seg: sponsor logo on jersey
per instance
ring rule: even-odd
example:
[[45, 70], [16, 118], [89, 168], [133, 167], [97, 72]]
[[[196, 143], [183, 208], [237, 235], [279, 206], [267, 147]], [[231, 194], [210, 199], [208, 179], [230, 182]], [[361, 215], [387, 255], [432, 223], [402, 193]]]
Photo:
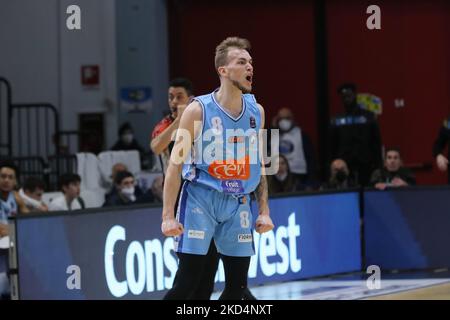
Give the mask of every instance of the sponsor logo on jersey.
[[256, 121], [254, 117], [252, 115], [250, 118], [250, 127], [252, 128], [256, 128]]
[[238, 237], [238, 242], [243, 243], [248, 242], [252, 242], [253, 238], [252, 239], [252, 234], [239, 234]]
[[205, 233], [204, 231], [194, 230], [188, 230], [188, 238], [197, 239], [204, 239], [205, 235]]
[[208, 168], [208, 173], [213, 177], [220, 180], [248, 180], [250, 176], [250, 159], [249, 155], [244, 157], [246, 158], [239, 160], [215, 161], [210, 164]]
[[242, 181], [238, 180], [225, 180], [227, 181], [222, 181], [221, 187], [222, 185], [223, 192], [228, 193], [243, 193], [244, 191], [243, 184], [242, 186]]

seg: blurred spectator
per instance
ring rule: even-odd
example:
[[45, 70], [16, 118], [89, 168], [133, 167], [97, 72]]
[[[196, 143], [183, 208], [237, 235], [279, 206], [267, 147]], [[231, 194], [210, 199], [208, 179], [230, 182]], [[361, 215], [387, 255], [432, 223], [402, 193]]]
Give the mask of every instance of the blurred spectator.
[[49, 211], [68, 211], [84, 209], [85, 205], [83, 200], [80, 196], [80, 189], [81, 177], [77, 174], [65, 174], [60, 177], [60, 187], [63, 195], [52, 200], [49, 205]]
[[42, 201], [42, 196], [44, 192], [45, 188], [45, 183], [41, 180], [34, 177], [29, 177], [24, 183], [23, 188], [19, 190], [19, 195], [23, 200], [28, 209], [32, 212], [47, 212], [48, 208], [46, 204]]
[[[106, 207], [106, 206], [110, 206], [110, 202], [109, 198], [111, 198], [115, 199], [118, 197], [118, 193], [117, 184], [115, 183], [117, 175], [121, 172], [125, 172], [129, 171], [125, 164], [121, 163], [116, 163], [112, 168], [112, 172], [111, 176], [112, 178], [113, 184], [111, 189], [110, 192], [105, 195], [105, 202], [103, 206]], [[150, 198], [146, 197], [146, 196], [140, 187], [135, 183], [134, 189], [134, 193], [136, 197], [138, 200], [142, 200], [144, 202], [152, 202], [153, 198], [152, 195], [149, 195]]]
[[[9, 235], [8, 217], [16, 215], [20, 213], [27, 213], [28, 210], [23, 202], [14, 190], [16, 186], [18, 173], [16, 166], [12, 163], [4, 161], [0, 163], [0, 239]], [[9, 282], [7, 274], [7, 263], [8, 255], [7, 257], [8, 248], [0, 248], [0, 297], [6, 299], [9, 294]]]
[[280, 154], [284, 155], [288, 162], [291, 173], [295, 179], [297, 185], [312, 186], [315, 180], [314, 152], [311, 140], [307, 134], [295, 123], [292, 111], [288, 108], [281, 108], [272, 121], [272, 128], [280, 130], [279, 150]]
[[29, 211], [23, 201], [15, 190], [17, 182], [18, 169], [14, 164], [10, 162], [5, 161], [0, 163], [0, 238], [8, 234], [8, 230], [7, 221], [8, 217], [16, 215], [20, 213], [28, 213]]
[[125, 122], [119, 129], [119, 140], [112, 146], [111, 150], [114, 151], [121, 151], [138, 150], [141, 155], [141, 157], [144, 152], [144, 149], [140, 146], [138, 142], [135, 138], [134, 135], [134, 131], [130, 124], [131, 123]]
[[275, 161], [278, 161], [278, 170], [277, 174], [268, 176], [268, 187], [269, 195], [271, 195], [279, 193], [283, 193], [294, 192], [299, 190], [299, 183], [296, 178], [291, 172], [290, 169], [289, 164], [285, 156], [281, 154], [279, 154]]
[[153, 197], [142, 194], [142, 192], [136, 185], [135, 179], [132, 173], [125, 171], [119, 171], [116, 175], [114, 181], [114, 188], [113, 192], [108, 195], [105, 199], [104, 207], [113, 206], [117, 206], [128, 205], [136, 203], [145, 203], [153, 201]]
[[439, 169], [444, 172], [447, 171], [448, 173], [448, 183], [450, 183], [450, 172], [448, 169], [448, 163], [449, 165], [448, 157], [450, 157], [450, 147], [448, 150], [448, 155], [446, 158], [443, 154], [444, 150], [449, 143], [450, 139], [450, 117], [446, 118], [443, 123], [440, 129], [437, 137], [434, 143], [433, 148], [433, 156], [436, 160], [436, 163]]
[[357, 183], [365, 187], [369, 182], [371, 172], [375, 169], [381, 167], [382, 156], [381, 155], [381, 139], [379, 127], [374, 114], [371, 112], [360, 108], [357, 102], [357, 98], [356, 86], [353, 84], [343, 84], [338, 89], [338, 93], [341, 97], [345, 110], [343, 114], [337, 116], [331, 120], [329, 141], [330, 141], [329, 159], [335, 159], [339, 158], [345, 160], [350, 170], [354, 175]]
[[380, 190], [383, 190], [387, 187], [399, 187], [411, 185], [415, 185], [416, 181], [414, 175], [409, 169], [402, 167], [403, 165], [399, 149], [391, 148], [386, 151], [384, 168], [374, 171], [371, 178], [371, 185]]
[[351, 178], [351, 173], [348, 167], [346, 162], [342, 159], [336, 159], [331, 162], [330, 168], [330, 177], [328, 181], [323, 185], [321, 189], [333, 189], [340, 190], [344, 189], [353, 188], [357, 186], [352, 177]]
[[126, 165], [122, 163], [117, 163], [112, 166], [112, 170], [111, 175], [112, 181], [116, 181], [115, 180], [118, 173], [124, 171], [128, 171], [128, 169]]
[[182, 113], [193, 96], [193, 86], [190, 80], [183, 78], [177, 78], [170, 81], [168, 92], [168, 101], [170, 113], [161, 120], [155, 127], [151, 135], [151, 141], [150, 146], [152, 151], [159, 156], [161, 166], [163, 167], [161, 169], [164, 173], [167, 168], [170, 152], [173, 146], [172, 137], [178, 128]]
[[112, 166], [111, 170], [111, 174], [108, 180], [109, 181], [104, 181], [104, 185], [105, 189], [109, 189], [109, 194], [115, 191], [115, 186], [114, 181], [116, 176], [118, 172], [123, 171], [128, 171], [128, 169], [126, 165], [122, 163], [116, 163]]

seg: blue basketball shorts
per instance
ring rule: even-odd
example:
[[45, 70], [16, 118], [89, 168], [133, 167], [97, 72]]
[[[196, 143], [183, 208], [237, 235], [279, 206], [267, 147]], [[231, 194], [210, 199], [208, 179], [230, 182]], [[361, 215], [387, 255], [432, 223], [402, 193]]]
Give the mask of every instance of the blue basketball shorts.
[[253, 220], [250, 203], [250, 195], [235, 196], [223, 193], [206, 186], [193, 182], [185, 181], [182, 187], [179, 200], [176, 217], [179, 222], [184, 226], [184, 230], [183, 234], [175, 238], [175, 252], [203, 255], [206, 255], [212, 239], [214, 239], [218, 252], [227, 256], [246, 257], [254, 255], [254, 247], [252, 233], [252, 226]]

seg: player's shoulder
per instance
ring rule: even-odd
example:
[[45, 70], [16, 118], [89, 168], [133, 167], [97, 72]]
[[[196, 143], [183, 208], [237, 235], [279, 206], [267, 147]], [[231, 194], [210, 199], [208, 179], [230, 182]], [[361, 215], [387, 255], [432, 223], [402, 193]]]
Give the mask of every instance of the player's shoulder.
[[200, 95], [195, 97], [193, 100], [194, 101], [196, 101], [203, 105], [206, 105], [212, 102], [213, 102], [213, 98], [211, 93], [207, 93], [207, 94]]
[[186, 108], [183, 114], [186, 114], [191, 118], [197, 119], [201, 119], [202, 118], [203, 108], [200, 102], [201, 101], [193, 100]]
[[254, 105], [257, 105], [258, 103], [254, 94], [248, 93], [244, 93], [246, 94], [242, 94], [242, 96], [246, 102]]

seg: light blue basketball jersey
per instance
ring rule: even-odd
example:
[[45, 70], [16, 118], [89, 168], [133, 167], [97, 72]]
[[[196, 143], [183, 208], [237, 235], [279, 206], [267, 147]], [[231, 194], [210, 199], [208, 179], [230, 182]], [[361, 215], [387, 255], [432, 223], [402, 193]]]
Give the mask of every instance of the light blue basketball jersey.
[[6, 201], [0, 199], [0, 223], [8, 224], [8, 217], [12, 216], [17, 214], [17, 205], [14, 194], [13, 192], [10, 192]]
[[202, 134], [196, 138], [189, 157], [183, 166], [183, 178], [192, 182], [204, 185], [224, 193], [238, 195], [248, 194], [254, 191], [260, 182], [261, 168], [261, 163], [259, 155], [259, 148], [258, 133], [261, 126], [261, 115], [254, 96], [250, 94], [242, 94], [243, 110], [237, 118], [232, 118], [216, 100], [214, 95], [216, 91], [212, 93], [194, 98], [202, 105], [203, 115]]

